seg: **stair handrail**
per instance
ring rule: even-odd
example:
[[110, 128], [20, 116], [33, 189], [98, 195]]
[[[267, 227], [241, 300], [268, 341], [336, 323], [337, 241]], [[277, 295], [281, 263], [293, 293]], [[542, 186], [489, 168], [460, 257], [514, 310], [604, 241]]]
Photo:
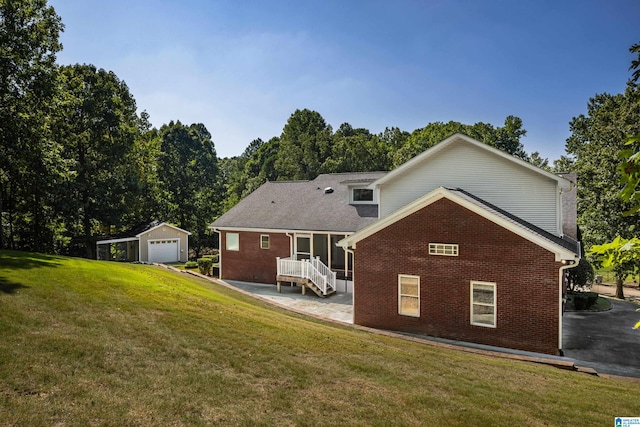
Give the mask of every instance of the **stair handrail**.
[[331, 287], [331, 289], [335, 291], [336, 287], [336, 273], [321, 261], [320, 257], [316, 257], [311, 260], [311, 263], [314, 267], [324, 279], [324, 288], [323, 290], [325, 296], [327, 292], [327, 287]]
[[296, 260], [292, 258], [281, 258], [277, 257], [277, 275], [305, 278], [309, 280], [320, 289], [324, 296], [328, 294], [328, 288], [336, 290], [336, 274], [317, 257], [309, 259], [300, 260]]

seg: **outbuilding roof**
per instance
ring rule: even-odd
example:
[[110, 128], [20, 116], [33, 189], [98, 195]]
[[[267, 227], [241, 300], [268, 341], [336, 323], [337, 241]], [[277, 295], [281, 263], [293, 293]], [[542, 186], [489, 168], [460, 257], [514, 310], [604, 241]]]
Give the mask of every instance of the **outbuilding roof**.
[[112, 235], [106, 236], [102, 236], [97, 239], [97, 244], [104, 243], [111, 243], [119, 241], [125, 241], [138, 240], [141, 235], [147, 232], [162, 226], [167, 226], [190, 235], [192, 233], [164, 222], [157, 220], [149, 220], [140, 223], [122, 232]]
[[387, 172], [361, 172], [353, 173], [323, 174], [310, 181], [284, 181], [268, 182], [264, 184], [211, 224], [211, 228], [221, 228], [275, 230], [299, 230], [352, 233], [377, 220], [378, 210], [377, 204], [349, 204], [349, 188], [356, 184], [367, 184], [383, 176]]

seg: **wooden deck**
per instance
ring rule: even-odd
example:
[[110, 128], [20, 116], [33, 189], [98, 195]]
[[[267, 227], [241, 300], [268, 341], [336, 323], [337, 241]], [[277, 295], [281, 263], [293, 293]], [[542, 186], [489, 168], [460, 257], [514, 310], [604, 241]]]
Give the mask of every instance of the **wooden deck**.
[[324, 297], [336, 292], [336, 273], [323, 264], [319, 257], [309, 259], [297, 260], [290, 258], [281, 258], [277, 257], [277, 278], [278, 291], [282, 282], [288, 282], [301, 284], [303, 293], [304, 293], [307, 287], [319, 296]]
[[291, 276], [279, 275], [276, 277], [277, 283], [277, 288], [278, 292], [281, 292], [281, 282], [295, 283], [301, 285], [302, 294], [305, 295], [306, 293], [306, 288], [310, 289], [317, 295], [323, 298], [332, 294], [337, 291], [333, 290], [328, 291], [326, 295], [308, 278], [297, 277]]

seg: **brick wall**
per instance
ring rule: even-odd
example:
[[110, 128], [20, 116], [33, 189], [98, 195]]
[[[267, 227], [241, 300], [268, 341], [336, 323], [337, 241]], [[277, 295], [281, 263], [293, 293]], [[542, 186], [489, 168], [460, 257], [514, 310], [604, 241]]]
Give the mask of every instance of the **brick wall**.
[[[239, 236], [239, 251], [226, 251], [226, 231], [222, 231], [221, 236], [221, 278], [225, 279], [263, 283], [276, 283], [276, 275], [277, 271], [276, 258], [290, 257], [290, 238], [283, 233], [238, 232]], [[269, 235], [269, 249], [260, 249], [260, 235]]]
[[[477, 343], [554, 354], [558, 353], [559, 292], [558, 271], [561, 264], [554, 261], [554, 254], [516, 235], [447, 199], [442, 199], [357, 243], [355, 260], [354, 323], [384, 329], [397, 330]], [[496, 282], [497, 308], [497, 328], [470, 325], [470, 281]], [[420, 318], [398, 315], [398, 274], [420, 275]], [[459, 245], [459, 257], [428, 255], [428, 243], [453, 243]]]

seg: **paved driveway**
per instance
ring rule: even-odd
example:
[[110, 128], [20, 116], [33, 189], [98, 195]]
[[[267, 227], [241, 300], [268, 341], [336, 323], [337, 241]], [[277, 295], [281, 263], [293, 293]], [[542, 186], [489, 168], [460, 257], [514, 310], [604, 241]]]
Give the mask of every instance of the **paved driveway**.
[[599, 373], [637, 377], [640, 378], [640, 329], [634, 331], [633, 327], [640, 319], [640, 312], [636, 311], [639, 306], [630, 302], [620, 301], [611, 299], [613, 306], [611, 310], [602, 312], [565, 312], [563, 319], [563, 338], [564, 356], [575, 359], [577, 366], [586, 366], [594, 369]]

